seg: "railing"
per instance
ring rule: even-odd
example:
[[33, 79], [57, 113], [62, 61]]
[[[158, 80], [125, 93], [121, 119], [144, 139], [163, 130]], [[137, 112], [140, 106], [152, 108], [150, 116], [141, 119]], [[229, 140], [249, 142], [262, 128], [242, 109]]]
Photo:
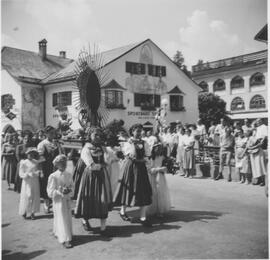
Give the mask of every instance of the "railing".
[[239, 56], [220, 60], [212, 62], [207, 62], [205, 63], [192, 66], [192, 72], [194, 73], [207, 70], [216, 69], [223, 67], [227, 67], [239, 65], [243, 65], [249, 63], [259, 64], [262, 63], [267, 62], [267, 50], [263, 50], [263, 51], [258, 52]]

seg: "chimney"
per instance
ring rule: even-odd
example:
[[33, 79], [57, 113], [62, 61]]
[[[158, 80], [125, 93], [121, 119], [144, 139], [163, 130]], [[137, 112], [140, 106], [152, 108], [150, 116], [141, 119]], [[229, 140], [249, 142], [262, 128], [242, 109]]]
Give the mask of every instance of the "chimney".
[[39, 42], [39, 55], [42, 59], [43, 60], [47, 59], [46, 58], [47, 52], [47, 41], [48, 40], [44, 39], [40, 41]]
[[59, 53], [59, 57], [64, 58], [66, 58], [66, 51], [60, 51]]

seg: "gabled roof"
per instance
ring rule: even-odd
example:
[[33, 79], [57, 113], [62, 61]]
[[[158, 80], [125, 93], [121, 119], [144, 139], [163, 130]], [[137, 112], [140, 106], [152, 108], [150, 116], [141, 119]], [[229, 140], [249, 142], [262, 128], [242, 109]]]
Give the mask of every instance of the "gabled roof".
[[178, 86], [175, 86], [172, 90], [167, 93], [170, 94], [185, 94], [183, 91], [182, 92]]
[[254, 39], [258, 41], [266, 42], [267, 44], [268, 38], [268, 28], [267, 24], [255, 35]]
[[108, 84], [101, 88], [104, 89], [119, 89], [126, 90], [126, 88], [125, 88], [119, 84], [116, 80], [112, 79], [114, 80], [111, 80]]
[[[124, 46], [110, 50], [106, 51], [100, 53], [100, 57], [102, 58], [102, 65], [105, 66], [118, 59], [132, 50], [147, 41], [148, 40], [145, 41]], [[73, 61], [71, 64], [62, 70], [51, 75], [45, 79], [44, 78], [43, 83], [51, 83], [59, 81], [65, 79], [70, 79], [74, 77], [74, 73], [76, 65], [76, 61]]]
[[2, 56], [2, 68], [8, 71], [13, 77], [20, 78], [29, 78], [34, 79], [41, 80], [47, 77], [53, 73], [57, 72], [61, 70], [73, 61], [70, 59], [64, 58], [52, 55], [47, 54], [45, 61], [39, 55], [39, 54], [31, 51], [23, 50], [10, 47], [3, 47], [1, 52]]

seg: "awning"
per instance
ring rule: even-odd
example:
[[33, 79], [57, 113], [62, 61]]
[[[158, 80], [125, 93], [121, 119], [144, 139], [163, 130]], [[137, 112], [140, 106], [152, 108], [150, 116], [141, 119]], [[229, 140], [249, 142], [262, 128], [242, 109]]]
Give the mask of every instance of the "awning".
[[230, 118], [234, 120], [237, 119], [246, 119], [244, 118], [250, 119], [263, 118], [267, 118], [268, 116], [268, 112], [257, 112], [255, 113], [242, 113], [229, 115]]

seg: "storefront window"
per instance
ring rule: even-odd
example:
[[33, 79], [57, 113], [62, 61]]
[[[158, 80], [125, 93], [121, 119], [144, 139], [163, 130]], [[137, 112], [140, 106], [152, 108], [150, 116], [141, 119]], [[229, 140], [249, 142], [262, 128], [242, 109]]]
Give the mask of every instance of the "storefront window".
[[134, 96], [134, 105], [138, 107], [142, 107], [140, 108], [144, 110], [155, 109], [156, 107], [160, 107], [160, 95], [143, 94], [135, 93]]
[[53, 93], [52, 99], [53, 101], [53, 107], [58, 106], [67, 106], [72, 105], [72, 92], [70, 91], [65, 91], [67, 92], [63, 92]]

